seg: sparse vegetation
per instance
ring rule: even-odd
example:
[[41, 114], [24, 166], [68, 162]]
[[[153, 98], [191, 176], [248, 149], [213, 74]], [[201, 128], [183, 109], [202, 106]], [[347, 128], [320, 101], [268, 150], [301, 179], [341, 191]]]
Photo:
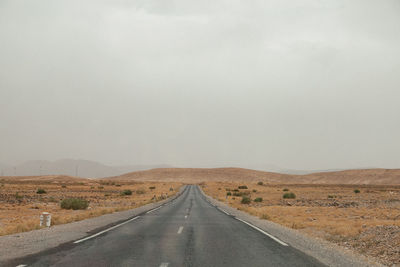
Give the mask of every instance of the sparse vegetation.
[[23, 196], [21, 195], [19, 195], [18, 191], [15, 195], [15, 198], [18, 200], [22, 200], [23, 198]]
[[243, 204], [250, 204], [251, 203], [251, 199], [247, 196], [243, 196], [241, 202]]
[[38, 189], [37, 189], [36, 193], [39, 194], [46, 194], [47, 193], [46, 190], [45, 190], [41, 188], [40, 188]]
[[136, 189], [136, 194], [144, 194], [147, 192], [143, 189], [138, 189], [137, 191]]
[[150, 186], [149, 189], [151, 190], [153, 190], [157, 187], [153, 186]]
[[88, 205], [89, 207], [89, 203], [88, 201], [84, 199], [74, 198], [69, 198], [61, 201], [60, 206], [63, 209], [83, 210], [87, 209]]
[[289, 191], [289, 189], [287, 188], [285, 188], [281, 191]]
[[258, 197], [254, 199], [254, 202], [262, 202], [263, 200], [263, 198], [259, 197]]
[[[28, 180], [23, 180], [23, 178], [11, 178], [0, 182], [6, 186], [0, 188], [0, 205], [1, 209], [0, 216], [0, 236], [15, 233], [37, 229], [39, 227], [38, 216], [42, 211], [49, 211], [52, 215], [52, 225], [72, 222], [97, 216], [108, 213], [135, 208], [148, 203], [155, 194], [156, 196], [155, 200], [161, 200], [160, 196], [172, 196], [176, 192], [170, 192], [168, 188], [172, 187], [178, 189], [182, 183], [139, 182], [135, 181], [113, 181], [117, 184], [121, 184], [120, 188], [111, 186], [111, 181], [95, 180], [88, 180], [82, 184], [83, 179], [77, 178], [65, 177], [65, 180], [51, 180], [55, 178], [50, 177], [45, 181], [41, 180], [43, 177], [37, 180], [33, 177]], [[79, 210], [72, 212], [72, 208], [68, 209], [61, 208], [61, 201], [70, 198], [82, 199], [88, 201], [90, 204], [87, 209]], [[121, 192], [128, 189], [132, 191], [132, 196], [121, 195]], [[135, 191], [144, 188], [147, 192], [137, 195]], [[36, 194], [38, 188], [48, 192], [45, 194]], [[155, 186], [155, 190], [146, 190], [150, 186]], [[63, 201], [63, 207], [66, 207], [66, 201]]]
[[254, 192], [254, 193], [258, 191], [255, 189], [253, 189], [252, 192]]
[[[400, 236], [400, 185], [360, 185], [356, 187], [352, 185], [316, 184], [271, 184], [257, 187], [257, 192], [248, 206], [241, 203], [242, 197], [225, 197], [216, 188], [236, 188], [244, 182], [208, 182], [205, 193], [217, 199], [222, 199], [225, 203], [258, 217], [296, 229], [306, 234], [327, 240], [355, 250], [364, 255], [375, 256], [387, 266], [392, 266], [400, 263], [398, 251]], [[299, 200], [283, 200], [283, 194], [293, 192]], [[255, 197], [263, 197], [263, 202], [255, 202]], [[354, 193], [355, 189], [359, 189], [361, 193]], [[281, 192], [285, 188], [291, 189], [289, 191]]]
[[226, 194], [227, 196], [231, 196], [233, 194], [231, 192], [227, 192]]
[[50, 202], [54, 202], [55, 203], [59, 201], [57, 200], [53, 197], [51, 197], [47, 200]]
[[235, 192], [234, 191], [233, 196], [246, 196], [250, 194], [249, 192]]
[[296, 197], [296, 195], [292, 192], [287, 193], [283, 194], [283, 198], [286, 199], [295, 199]]
[[128, 189], [127, 189], [123, 191], [122, 190], [121, 195], [132, 195], [132, 191]]
[[256, 184], [259, 185], [263, 185], [263, 183], [264, 182], [260, 181]]
[[245, 185], [242, 185], [237, 187], [240, 189], [247, 189], [249, 188]]
[[361, 192], [360, 191], [359, 189], [355, 189], [354, 192], [355, 193], [357, 194]]

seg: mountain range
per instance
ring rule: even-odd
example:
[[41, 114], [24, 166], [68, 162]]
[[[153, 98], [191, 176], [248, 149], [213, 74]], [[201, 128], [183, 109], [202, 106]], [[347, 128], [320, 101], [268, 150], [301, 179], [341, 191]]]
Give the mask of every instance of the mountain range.
[[37, 160], [27, 161], [14, 166], [0, 163], [0, 176], [31, 176], [54, 175], [64, 175], [81, 177], [92, 178], [98, 178], [115, 176], [130, 172], [143, 170], [157, 168], [161, 168], [172, 167], [167, 165], [132, 165], [110, 166], [98, 162], [86, 160], [63, 159], [61, 160], [52, 161], [42, 160]]

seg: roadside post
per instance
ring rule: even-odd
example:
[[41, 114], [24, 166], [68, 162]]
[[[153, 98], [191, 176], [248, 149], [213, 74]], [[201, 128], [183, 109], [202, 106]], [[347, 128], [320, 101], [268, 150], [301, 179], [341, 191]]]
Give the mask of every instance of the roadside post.
[[40, 226], [44, 226], [45, 225], [46, 227], [50, 227], [51, 223], [51, 214], [47, 212], [42, 212], [42, 214], [40, 216]]

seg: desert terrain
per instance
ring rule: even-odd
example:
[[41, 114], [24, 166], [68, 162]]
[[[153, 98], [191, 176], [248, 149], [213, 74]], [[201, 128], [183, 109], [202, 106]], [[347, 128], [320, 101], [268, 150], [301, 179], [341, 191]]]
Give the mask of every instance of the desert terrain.
[[[211, 169], [189, 168], [161, 168], [134, 172], [119, 176], [101, 179], [89, 179], [65, 176], [46, 176], [0, 177], [0, 236], [39, 228], [39, 216], [44, 210], [53, 214], [53, 224], [61, 224], [101, 215], [107, 213], [134, 208], [173, 195], [184, 184], [200, 184], [205, 193], [214, 198], [255, 216], [298, 230], [310, 236], [332, 242], [340, 246], [374, 258], [387, 265], [400, 265], [400, 169], [372, 169], [314, 173], [306, 175], [291, 175], [236, 168], [219, 168]], [[84, 210], [68, 210], [60, 208], [60, 201], [66, 198], [80, 198], [89, 201], [89, 207]], [[43, 189], [46, 193], [38, 195], [38, 189]], [[130, 190], [132, 194], [124, 195], [125, 190]]]
[[[370, 256], [389, 266], [400, 264], [400, 185], [361, 185], [287, 184], [270, 184], [242, 181], [244, 182], [206, 182], [202, 184], [204, 192], [216, 199], [263, 219], [272, 221], [291, 228], [296, 229], [311, 236], [327, 240], [349, 249], [355, 250], [361, 254]], [[243, 198], [249, 198], [247, 205], [242, 203]], [[248, 189], [239, 189], [239, 186], [246, 186]], [[288, 197], [295, 198], [284, 198], [284, 194]]]
[[[109, 179], [153, 181], [159, 180], [168, 181], [177, 181], [189, 183], [198, 183], [202, 185], [205, 193], [232, 206], [264, 219], [272, 221], [303, 232], [314, 237], [333, 242], [341, 246], [374, 258], [387, 265], [400, 265], [400, 169], [364, 169], [314, 173], [305, 175], [293, 175], [236, 168], [215, 168], [211, 169], [193, 168], [163, 168], [129, 173]], [[241, 204], [243, 194], [247, 194], [251, 201], [247, 204]], [[283, 199], [284, 193], [295, 193], [295, 199]], [[239, 185], [247, 185], [249, 189], [238, 189]], [[262, 202], [253, 202], [257, 198], [262, 198]]]
[[[4, 235], [32, 230], [40, 228], [39, 223], [39, 217], [42, 212], [50, 212], [52, 215], [52, 225], [67, 223], [118, 211], [134, 208], [152, 202], [158, 201], [169, 196], [173, 195], [180, 189], [181, 183], [148, 182], [96, 180], [64, 176], [42, 176], [38, 177], [27, 176], [23, 177], [0, 177], [0, 235]], [[82, 199], [88, 201], [89, 206], [84, 210], [62, 209], [60, 205], [61, 200], [72, 198]]]
[[400, 169], [372, 169], [350, 170], [330, 172], [322, 172], [303, 175], [292, 175], [238, 168], [159, 168], [149, 170], [132, 172], [120, 176], [112, 177], [109, 179], [124, 180], [159, 181], [179, 181], [189, 183], [198, 183], [204, 181], [244, 181], [253, 182], [262, 181], [266, 183], [289, 184], [372, 184], [380, 185], [383, 184], [400, 184]]

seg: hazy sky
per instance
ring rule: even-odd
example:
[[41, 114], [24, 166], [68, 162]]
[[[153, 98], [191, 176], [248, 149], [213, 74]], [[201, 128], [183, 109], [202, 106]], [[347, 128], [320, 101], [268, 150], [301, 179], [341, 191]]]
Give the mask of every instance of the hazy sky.
[[82, 158], [113, 164], [169, 164], [177, 166], [237, 166], [259, 168], [271, 165], [295, 169], [351, 168], [356, 167], [400, 167], [400, 1], [396, 0], [209, 0], [72, 1], [36, 1], [0, 0], [0, 162], [13, 163], [31, 159]]

